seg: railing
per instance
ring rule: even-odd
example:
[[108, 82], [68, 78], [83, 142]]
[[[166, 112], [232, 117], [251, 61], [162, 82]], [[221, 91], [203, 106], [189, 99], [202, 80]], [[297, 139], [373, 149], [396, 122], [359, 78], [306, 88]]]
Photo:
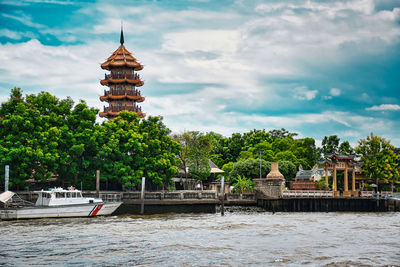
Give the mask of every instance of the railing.
[[124, 95], [133, 96], [139, 96], [141, 95], [141, 91], [140, 90], [132, 89], [111, 89], [109, 90], [104, 90], [104, 95], [107, 96], [111, 95], [118, 96]]
[[102, 193], [101, 192], [100, 197], [104, 202], [120, 202], [121, 200], [121, 194], [117, 193]]
[[283, 197], [295, 198], [299, 197], [299, 198], [303, 197], [320, 198], [329, 198], [334, 196], [334, 195], [333, 191], [313, 190], [314, 191], [308, 190], [286, 190], [288, 191], [283, 191]]
[[[213, 190], [193, 191], [185, 190], [180, 191], [169, 191], [149, 192], [145, 192], [144, 196], [146, 200], [186, 200], [197, 199], [204, 200], [217, 199], [217, 192]], [[136, 200], [140, 199], [140, 192], [134, 191], [136, 192], [121, 192], [121, 200]]]
[[374, 192], [372, 191], [361, 191], [360, 193], [360, 197], [369, 198], [373, 198], [374, 196]]
[[121, 105], [123, 106], [116, 106], [104, 107], [104, 112], [106, 113], [111, 111], [112, 112], [119, 112], [124, 110], [129, 111], [138, 112], [142, 112], [142, 111], [141, 107], [133, 106]]
[[108, 80], [111, 78], [114, 79], [125, 79], [138, 80], [140, 79], [140, 75], [135, 73], [136, 74], [119, 73], [115, 73], [113, 74], [105, 74], [105, 79]]

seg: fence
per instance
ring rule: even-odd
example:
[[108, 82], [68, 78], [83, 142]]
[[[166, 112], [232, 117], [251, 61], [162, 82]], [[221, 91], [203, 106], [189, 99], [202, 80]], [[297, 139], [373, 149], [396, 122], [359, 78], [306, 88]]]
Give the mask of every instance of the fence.
[[[210, 200], [215, 200], [219, 199], [220, 195], [217, 191], [213, 190], [180, 190], [176, 191], [165, 191], [149, 192], [145, 192], [144, 196], [145, 200]], [[108, 192], [100, 193], [100, 198], [107, 202], [138, 200], [140, 199], [140, 192], [136, 191], [130, 192]], [[225, 199], [229, 201], [253, 201], [256, 199], [254, 193], [245, 193], [243, 194], [226, 194]], [[90, 196], [94, 197], [96, 193], [92, 191], [83, 192], [85, 196]]]
[[283, 197], [290, 198], [304, 197], [319, 198], [329, 198], [334, 196], [334, 195], [333, 191], [312, 190], [286, 190], [288, 191], [283, 191]]

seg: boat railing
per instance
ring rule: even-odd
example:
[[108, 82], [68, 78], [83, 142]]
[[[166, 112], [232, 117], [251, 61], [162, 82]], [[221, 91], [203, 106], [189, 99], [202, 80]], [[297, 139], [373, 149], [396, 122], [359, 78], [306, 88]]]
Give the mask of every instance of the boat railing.
[[100, 197], [103, 201], [104, 202], [120, 202], [121, 200], [121, 194], [117, 193], [102, 193], [101, 192]]

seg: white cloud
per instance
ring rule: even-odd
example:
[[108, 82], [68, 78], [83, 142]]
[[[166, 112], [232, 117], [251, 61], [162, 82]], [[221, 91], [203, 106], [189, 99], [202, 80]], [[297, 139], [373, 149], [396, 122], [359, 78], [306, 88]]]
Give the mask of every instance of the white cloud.
[[365, 109], [368, 111], [396, 111], [400, 110], [400, 105], [394, 104], [382, 104], [378, 106], [376, 105], [373, 106]]
[[331, 96], [336, 96], [334, 97], [339, 96], [341, 95], [341, 90], [337, 88], [331, 88], [330, 91]]
[[309, 100], [307, 101], [314, 99], [318, 93], [318, 90], [310, 90], [305, 86], [300, 86], [302, 87], [298, 87], [294, 89], [293, 90], [294, 94], [294, 98], [301, 100]]
[[9, 15], [11, 14], [2, 13], [1, 15], [7, 18], [19, 21], [21, 23], [30, 27], [37, 28], [41, 29], [46, 28], [43, 24], [35, 23], [33, 22], [31, 17], [25, 14], [19, 13], [21, 14], [15, 15]]
[[21, 37], [22, 37], [20, 33], [13, 31], [11, 31], [7, 29], [0, 29], [0, 36], [4, 36], [8, 38], [16, 40], [21, 39]]
[[239, 37], [239, 32], [230, 30], [191, 30], [189, 31], [175, 32], [164, 34], [163, 39], [163, 43], [162, 48], [167, 51], [182, 53], [193, 51], [205, 51], [209, 52], [232, 53], [236, 51], [240, 36]]

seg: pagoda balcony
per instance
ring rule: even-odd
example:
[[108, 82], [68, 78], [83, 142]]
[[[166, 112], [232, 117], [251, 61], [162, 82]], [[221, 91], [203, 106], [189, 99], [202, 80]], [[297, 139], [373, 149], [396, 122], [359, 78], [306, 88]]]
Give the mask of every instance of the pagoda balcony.
[[114, 79], [123, 79], [136, 80], [140, 80], [140, 75], [136, 73], [132, 74], [122, 73], [115, 73], [113, 74], [105, 74], [105, 80]]
[[108, 90], [104, 90], [104, 96], [111, 96], [109, 95], [116, 96], [125, 96], [123, 95], [132, 96], [139, 96], [141, 95], [141, 91], [140, 90], [132, 89], [112, 89]]
[[129, 111], [135, 112], [138, 113], [142, 113], [142, 111], [141, 107], [135, 106], [131, 106], [123, 105], [121, 106], [116, 106], [104, 107], [104, 113], [113, 112], [120, 112], [124, 110]]

